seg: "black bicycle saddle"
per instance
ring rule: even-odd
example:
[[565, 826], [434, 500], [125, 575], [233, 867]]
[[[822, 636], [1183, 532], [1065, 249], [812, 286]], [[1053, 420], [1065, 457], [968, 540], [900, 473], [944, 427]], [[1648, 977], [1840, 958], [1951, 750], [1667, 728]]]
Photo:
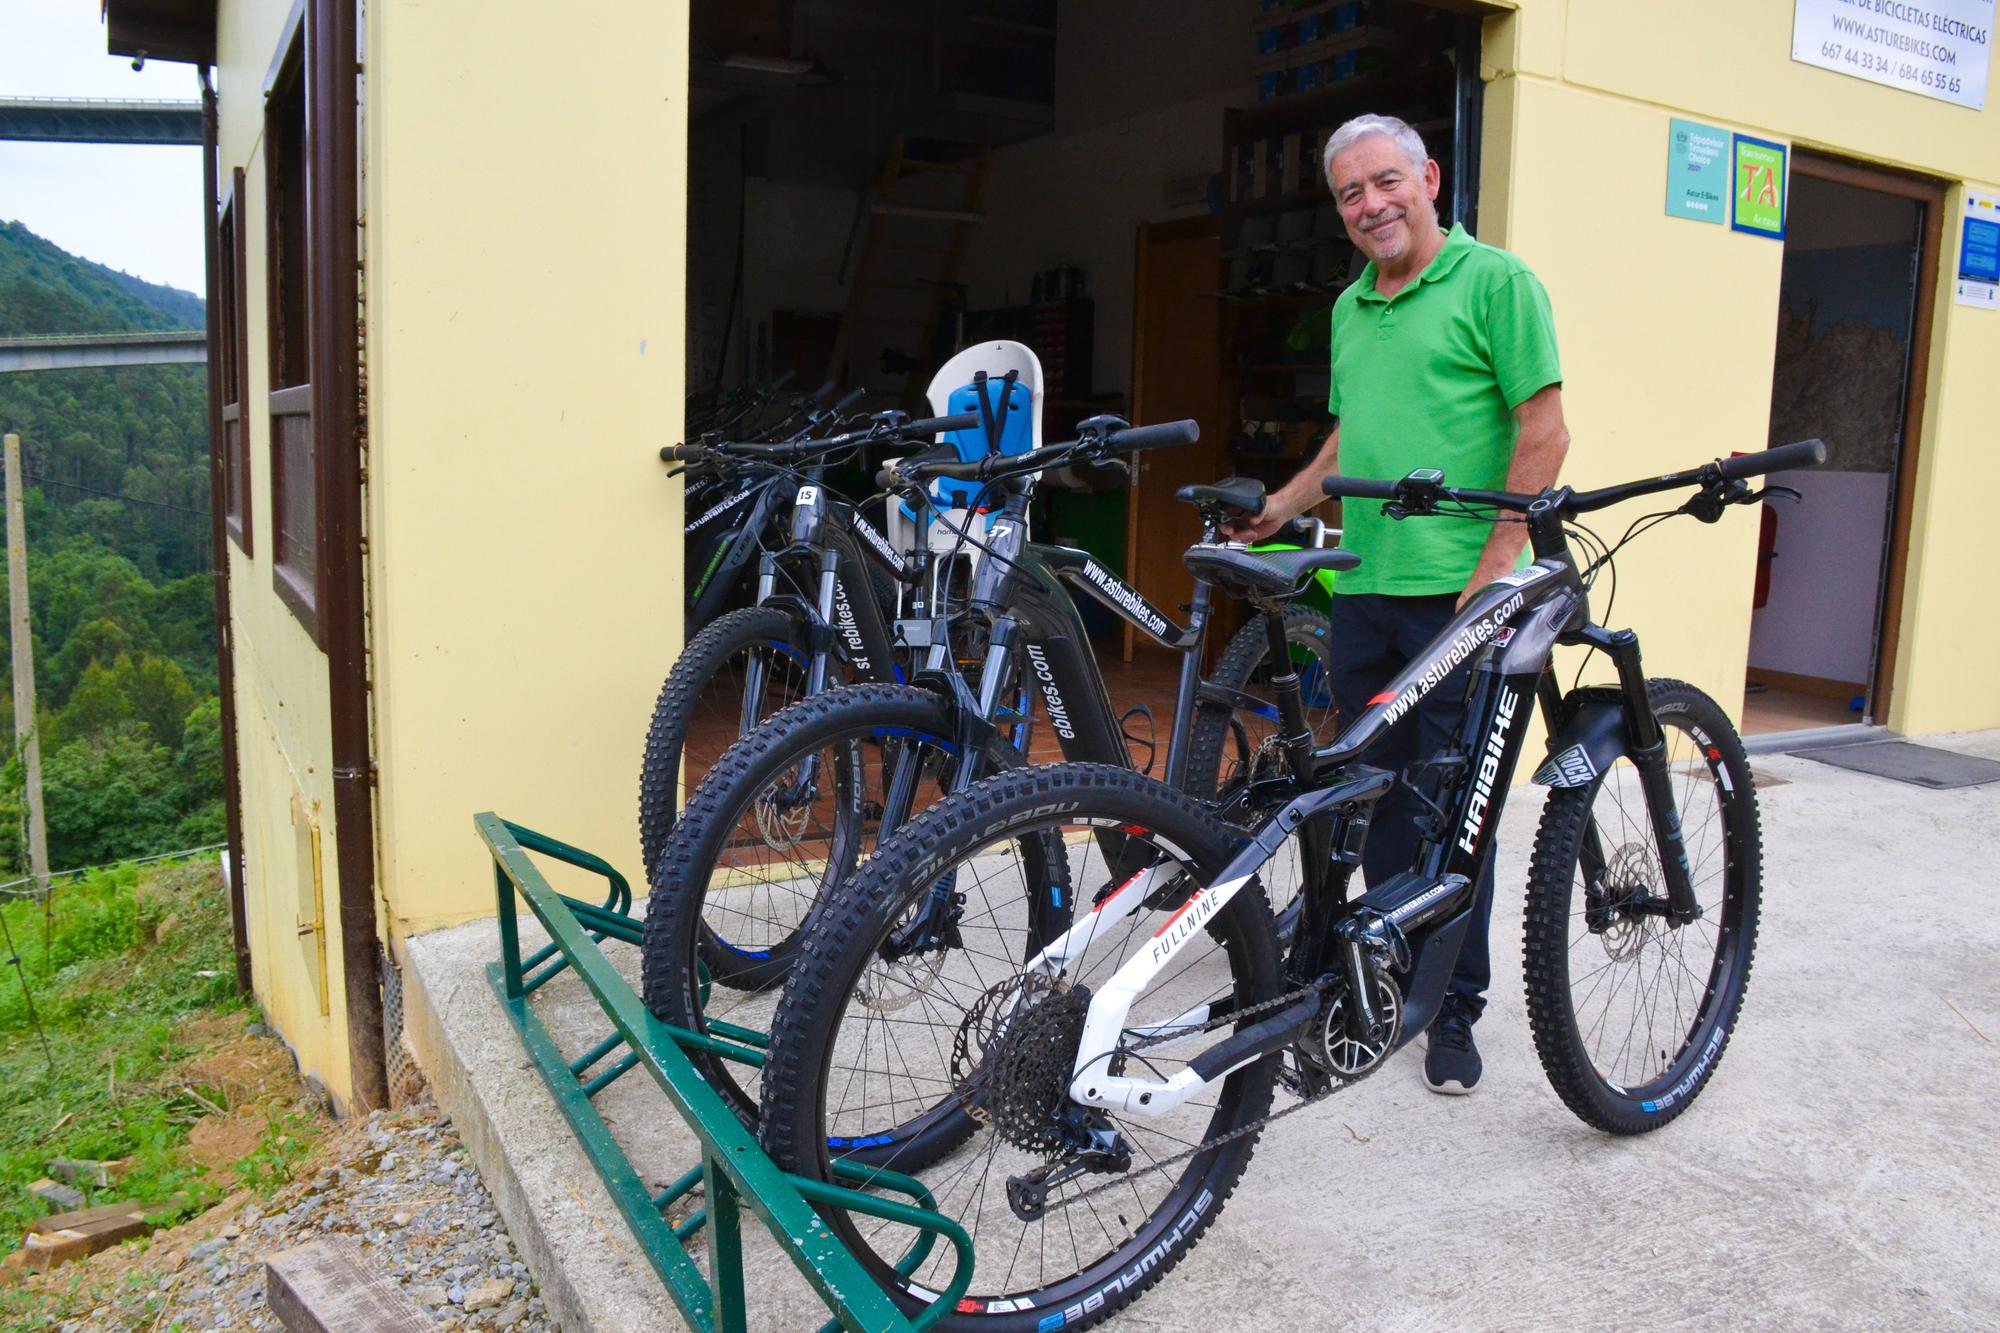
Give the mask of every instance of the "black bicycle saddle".
[[1179, 488], [1175, 493], [1175, 498], [1183, 502], [1199, 505], [1213, 504], [1250, 516], [1261, 514], [1265, 506], [1266, 494], [1263, 482], [1253, 478], [1231, 477], [1210, 485], [1189, 485]]
[[1341, 548], [1306, 548], [1297, 550], [1254, 553], [1238, 546], [1217, 544], [1190, 547], [1184, 557], [1185, 566], [1199, 579], [1213, 583], [1231, 595], [1253, 601], [1290, 598], [1303, 591], [1317, 572], [1324, 570], [1347, 571], [1361, 564], [1361, 556]]

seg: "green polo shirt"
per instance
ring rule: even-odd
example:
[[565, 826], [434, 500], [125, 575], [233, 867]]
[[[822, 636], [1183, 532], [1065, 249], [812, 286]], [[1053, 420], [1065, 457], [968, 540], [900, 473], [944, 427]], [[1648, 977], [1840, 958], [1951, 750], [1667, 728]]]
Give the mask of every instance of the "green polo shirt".
[[[1512, 411], [1539, 390], [1561, 380], [1551, 306], [1544, 287], [1517, 256], [1479, 242], [1455, 224], [1443, 247], [1418, 277], [1388, 299], [1375, 290], [1376, 266], [1371, 262], [1337, 300], [1331, 315], [1331, 382], [1328, 407], [1339, 419], [1338, 470], [1346, 476], [1393, 480], [1423, 466], [1443, 469], [1447, 485], [1502, 490], [1519, 432]], [[1391, 521], [1377, 502], [1352, 500], [1343, 503], [1341, 545], [1362, 556], [1362, 565], [1339, 576], [1340, 592], [1413, 596], [1463, 592], [1492, 530], [1488, 523], [1440, 516]]]

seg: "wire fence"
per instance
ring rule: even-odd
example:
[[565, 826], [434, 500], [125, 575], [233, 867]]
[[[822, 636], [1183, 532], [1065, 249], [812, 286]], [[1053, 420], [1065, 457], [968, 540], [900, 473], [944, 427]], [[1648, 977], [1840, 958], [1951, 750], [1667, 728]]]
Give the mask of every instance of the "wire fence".
[[[136, 858], [130, 858], [106, 864], [51, 872], [47, 881], [52, 886], [60, 880], [80, 877], [121, 866], [145, 865], [161, 861], [188, 857], [222, 850], [227, 845], [219, 843]], [[35, 876], [0, 883], [0, 897], [20, 899], [37, 899], [42, 895]]]
[[[53, 872], [48, 876], [46, 890], [31, 876], [0, 883], [0, 907], [10, 900], [36, 901], [41, 905], [43, 920], [43, 948], [47, 950], [53, 925], [55, 890], [57, 883], [78, 879], [99, 871], [179, 859], [220, 851], [227, 844], [210, 844], [99, 865]], [[35, 1005], [35, 989], [5, 913], [0, 911], [0, 942], [5, 948], [5, 957], [0, 959], [0, 966], [11, 967], [21, 988], [25, 1018], [40, 1042], [46, 1065], [53, 1071], [54, 1060], [49, 1039]]]

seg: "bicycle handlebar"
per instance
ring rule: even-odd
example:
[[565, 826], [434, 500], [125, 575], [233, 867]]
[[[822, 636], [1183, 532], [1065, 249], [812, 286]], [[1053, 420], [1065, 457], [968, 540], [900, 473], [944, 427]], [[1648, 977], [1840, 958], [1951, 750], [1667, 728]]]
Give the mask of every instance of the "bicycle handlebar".
[[696, 462], [718, 457], [771, 462], [793, 461], [817, 454], [862, 444], [915, 437], [971, 428], [979, 424], [977, 413], [962, 413], [944, 417], [913, 420], [890, 426], [877, 422], [856, 430], [821, 439], [782, 443], [721, 442], [671, 445], [662, 447], [659, 452], [662, 461], [680, 463]]
[[1018, 455], [989, 455], [975, 460], [909, 458], [878, 471], [875, 485], [886, 490], [942, 479], [969, 481], [986, 481], [1032, 473], [1085, 452], [1089, 457], [1192, 444], [1199, 439], [1199, 424], [1191, 419], [1113, 430], [1047, 446]]
[[[1425, 488], [1435, 496], [1459, 503], [1525, 511], [1549, 497], [1562, 513], [1589, 513], [1639, 496], [1688, 487], [1708, 487], [1724, 482], [1825, 463], [1828, 451], [1822, 440], [1812, 439], [1727, 459], [1717, 460], [1680, 472], [1579, 493], [1556, 489], [1537, 495], [1435, 485]], [[1322, 480], [1322, 492], [1331, 497], [1395, 501], [1416, 498], [1408, 477], [1397, 481], [1330, 476]]]
[[1739, 479], [1802, 467], [1824, 465], [1828, 455], [1827, 446], [1820, 439], [1811, 439], [1717, 461], [1716, 465], [1723, 479]]

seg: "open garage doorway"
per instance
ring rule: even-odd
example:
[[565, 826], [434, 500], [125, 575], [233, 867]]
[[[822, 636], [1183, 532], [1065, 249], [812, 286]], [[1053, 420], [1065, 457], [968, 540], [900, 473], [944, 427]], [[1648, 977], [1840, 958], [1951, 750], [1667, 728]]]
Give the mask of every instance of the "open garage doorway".
[[[1135, 484], [1050, 476], [1038, 488], [1030, 523], [1034, 539], [1081, 547], [1165, 609], [1184, 605], [1192, 588], [1178, 555], [1199, 529], [1167, 483], [1242, 475], [1281, 485], [1326, 435], [1327, 312], [1360, 268], [1319, 173], [1319, 150], [1337, 124], [1363, 111], [1397, 114], [1418, 127], [1445, 171], [1444, 216], [1476, 222], [1480, 14], [1495, 11], [1475, 0], [1306, 0], [937, 0], [695, 0], [689, 199], [688, 377], [695, 394], [724, 393], [790, 376], [790, 393], [829, 382], [868, 391], [862, 407], [923, 414], [931, 374], [957, 349], [982, 340], [1015, 339], [1032, 347], [1044, 368], [1044, 439], [1066, 440], [1079, 420], [1103, 412], [1145, 421], [1196, 415], [1203, 441], [1171, 458], [1149, 454]], [[1175, 664], [1093, 603], [1082, 606], [1116, 698], [1153, 704], [1164, 740]], [[860, 471], [844, 480], [868, 493]]]
[[1760, 538], [1743, 725], [1746, 733], [1787, 732], [1886, 720], [1891, 701], [1934, 287], [1944, 195], [1936, 183], [1799, 152], [1792, 167], [1769, 439], [1774, 445], [1817, 436], [1829, 445], [1827, 466], [1780, 479], [1805, 493], [1804, 504], [1766, 506]]

